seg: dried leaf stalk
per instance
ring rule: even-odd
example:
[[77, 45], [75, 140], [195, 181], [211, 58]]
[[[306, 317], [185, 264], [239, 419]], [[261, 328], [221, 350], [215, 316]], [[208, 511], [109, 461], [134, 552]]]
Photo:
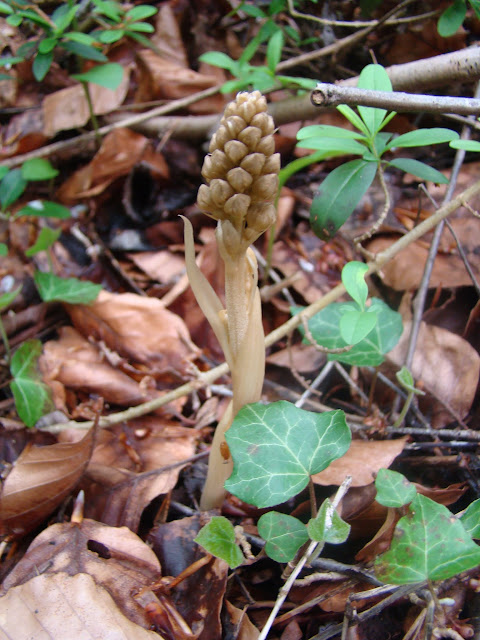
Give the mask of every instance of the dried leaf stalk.
[[213, 289], [195, 263], [192, 226], [185, 218], [185, 249], [188, 278], [200, 306], [209, 321], [221, 345], [232, 374], [233, 398], [216, 430], [210, 455], [208, 475], [200, 506], [205, 509], [221, 506], [225, 493], [223, 486], [232, 469], [231, 458], [227, 463], [221, 455], [221, 444], [234, 416], [244, 404], [260, 401], [265, 369], [265, 355], [260, 296], [257, 284], [258, 278], [257, 262], [250, 245], [275, 222], [276, 214], [273, 203], [277, 194], [280, 163], [279, 154], [274, 153], [273, 120], [268, 114], [266, 100], [259, 91], [249, 93], [240, 93], [235, 100], [227, 105], [219, 127], [210, 142], [209, 155], [205, 158], [202, 174], [207, 182], [199, 188], [197, 203], [200, 209], [217, 221], [216, 237], [220, 254], [225, 265], [225, 309]]

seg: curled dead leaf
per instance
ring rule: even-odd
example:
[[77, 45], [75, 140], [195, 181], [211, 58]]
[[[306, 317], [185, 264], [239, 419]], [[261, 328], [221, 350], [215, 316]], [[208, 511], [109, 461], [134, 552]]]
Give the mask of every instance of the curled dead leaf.
[[33, 445], [25, 448], [14, 464], [4, 482], [0, 494], [0, 533], [18, 536], [32, 530], [50, 515], [73, 489], [83, 475], [91, 456], [94, 438], [92, 429], [77, 443], [59, 443], [41, 447]]

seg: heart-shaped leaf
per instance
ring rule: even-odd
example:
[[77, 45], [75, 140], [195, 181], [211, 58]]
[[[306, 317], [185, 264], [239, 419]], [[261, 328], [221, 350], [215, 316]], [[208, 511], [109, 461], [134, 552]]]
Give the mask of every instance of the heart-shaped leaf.
[[377, 492], [376, 501], [385, 506], [390, 507], [400, 507], [411, 502], [415, 497], [417, 493], [414, 485], [412, 484], [401, 474], [392, 470], [384, 469], [380, 469], [375, 480], [375, 485]]
[[271, 511], [261, 516], [258, 522], [258, 531], [260, 536], [266, 541], [265, 550], [268, 556], [274, 560], [283, 563], [292, 561], [300, 547], [309, 540], [306, 526], [301, 521], [294, 517], [274, 511]]
[[231, 522], [226, 518], [222, 516], [213, 516], [211, 520], [200, 530], [194, 541], [204, 548], [207, 552], [226, 561], [230, 568], [235, 568], [243, 563], [245, 559], [242, 552], [236, 542], [235, 530]]
[[331, 500], [327, 498], [321, 505], [316, 518], [309, 520], [307, 527], [308, 533], [311, 539], [315, 541], [333, 544], [341, 544], [347, 539], [350, 532], [350, 525], [342, 519], [335, 509]]
[[339, 410], [319, 414], [301, 409], [286, 401], [280, 401], [266, 405], [259, 403], [246, 405], [239, 411], [226, 435], [226, 439], [234, 462], [233, 473], [224, 485], [226, 489], [244, 501], [262, 508], [277, 505], [296, 495], [306, 487], [310, 476], [323, 470], [334, 460], [345, 454], [350, 445], [351, 435], [343, 412]]

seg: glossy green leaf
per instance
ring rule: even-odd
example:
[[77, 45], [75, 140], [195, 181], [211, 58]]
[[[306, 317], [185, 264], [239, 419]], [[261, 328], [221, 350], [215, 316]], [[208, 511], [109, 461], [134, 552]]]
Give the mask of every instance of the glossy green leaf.
[[377, 167], [376, 163], [366, 161], [361, 159], [357, 159], [343, 164], [332, 171], [323, 182], [313, 200], [310, 212], [310, 221], [312, 228], [316, 235], [325, 240], [329, 240], [338, 230], [353, 212], [363, 196], [372, 183], [376, 173]]
[[281, 59], [282, 50], [284, 45], [284, 36], [282, 31], [278, 30], [270, 39], [268, 43], [266, 57], [267, 66], [270, 71], [274, 73], [277, 66]]
[[154, 15], [159, 11], [156, 7], [149, 5], [138, 5], [126, 12], [125, 17], [131, 20], [137, 21], [146, 19]]
[[222, 516], [213, 516], [209, 522], [200, 530], [194, 541], [205, 549], [209, 553], [224, 560], [233, 569], [240, 565], [245, 561], [245, 557], [236, 543], [236, 538], [234, 528], [231, 522], [226, 518]]
[[460, 517], [460, 519], [466, 531], [472, 538], [476, 539], [480, 539], [480, 499], [477, 499], [469, 505]]
[[21, 420], [29, 427], [33, 427], [43, 414], [50, 408], [51, 402], [49, 388], [42, 381], [41, 375], [38, 369], [38, 359], [42, 351], [42, 346], [40, 340], [30, 340], [23, 343], [13, 354], [10, 368], [13, 379], [11, 386], [17, 412]]
[[445, 9], [438, 20], [437, 27], [438, 33], [443, 37], [448, 37], [454, 35], [462, 24], [466, 15], [467, 9], [465, 0], [454, 0], [454, 2]]
[[39, 83], [44, 79], [50, 68], [53, 61], [53, 51], [44, 54], [38, 53], [35, 57], [32, 67], [32, 71], [35, 78]]
[[402, 368], [396, 373], [396, 377], [399, 382], [404, 389], [417, 395], [426, 395], [423, 391], [415, 388], [414, 381], [413, 377], [410, 371], [406, 366], [402, 366]]
[[88, 82], [99, 85], [110, 90], [114, 90], [119, 86], [122, 81], [124, 73], [123, 67], [119, 64], [115, 63], [109, 63], [97, 66], [84, 73], [73, 75], [72, 77], [82, 82]]
[[59, 172], [51, 164], [48, 160], [41, 158], [33, 158], [24, 162], [21, 168], [23, 178], [28, 181], [38, 181], [51, 179], [57, 176]]
[[202, 54], [199, 58], [199, 60], [208, 64], [229, 70], [233, 73], [232, 69], [236, 69], [237, 65], [237, 61], [233, 60], [230, 56], [222, 52], [216, 51], [212, 51]]
[[418, 493], [410, 505], [408, 515], [401, 518], [397, 524], [390, 549], [378, 557], [375, 563], [375, 572], [378, 578], [385, 582], [393, 584], [406, 584], [417, 583], [429, 580], [445, 580], [465, 571], [480, 565], [480, 549], [466, 532], [462, 522], [445, 507]]
[[296, 495], [306, 487], [310, 476], [324, 469], [334, 460], [344, 455], [350, 445], [351, 437], [343, 411], [333, 411], [319, 414], [303, 410], [286, 401], [279, 401], [267, 405], [256, 403], [244, 406], [238, 413], [226, 434], [226, 438], [234, 464], [233, 473], [224, 485], [226, 489], [244, 501], [262, 508], [277, 505]]
[[122, 39], [125, 35], [125, 29], [114, 29], [101, 31], [96, 32], [98, 37], [99, 41], [104, 44], [112, 44]]
[[361, 133], [335, 126], [327, 125], [310, 125], [300, 129], [297, 134], [297, 140], [303, 140], [317, 137], [324, 138], [328, 137], [337, 138], [357, 139], [365, 137]]
[[38, 200], [29, 202], [26, 206], [21, 208], [16, 212], [15, 217], [19, 217], [24, 215], [36, 217], [54, 218], [61, 219], [67, 219], [71, 217], [71, 213], [68, 208], [55, 202]]
[[34, 275], [34, 280], [36, 285], [43, 300], [47, 302], [59, 301], [71, 304], [88, 304], [94, 301], [101, 290], [101, 286], [87, 281], [82, 281], [75, 278], [61, 278], [49, 272], [43, 272], [37, 271]]
[[22, 174], [22, 170], [17, 168], [9, 171], [3, 178], [0, 183], [0, 202], [2, 209], [6, 209], [18, 199], [23, 193], [26, 187], [27, 183]]
[[422, 162], [413, 159], [403, 158], [398, 158], [390, 162], [389, 165], [411, 174], [423, 180], [432, 182], [436, 184], [448, 184], [449, 181], [447, 177], [439, 171]]
[[335, 108], [345, 117], [360, 131], [366, 136], [369, 137], [370, 133], [368, 128], [360, 117], [352, 108], [347, 105], [339, 105]]
[[374, 328], [378, 320], [376, 313], [368, 311], [360, 311], [357, 309], [352, 309], [343, 313], [340, 319], [339, 328], [342, 339], [348, 344], [354, 345], [360, 342], [366, 338]]
[[54, 230], [47, 227], [45, 227], [40, 230], [36, 241], [30, 248], [25, 251], [25, 254], [27, 257], [31, 257], [42, 251], [46, 250], [56, 242], [61, 233], [61, 229]]
[[135, 22], [128, 25], [128, 28], [126, 29], [126, 33], [129, 34], [133, 32], [149, 33], [153, 33], [155, 30], [154, 26], [149, 23], [143, 22]]
[[457, 149], [462, 149], [466, 151], [475, 152], [480, 152], [480, 141], [474, 140], [469, 140], [457, 139], [459, 140], [454, 140], [450, 142], [450, 147]]
[[368, 295], [368, 287], [365, 279], [365, 275], [368, 270], [368, 266], [364, 263], [357, 261], [350, 261], [343, 267], [341, 277], [343, 283], [347, 292], [350, 296], [358, 305], [361, 311], [365, 308]]
[[301, 546], [307, 542], [309, 538], [306, 527], [301, 521], [294, 517], [274, 511], [271, 511], [261, 516], [258, 522], [258, 534], [266, 541], [265, 550], [268, 556], [277, 562], [286, 563], [292, 561]]
[[3, 2], [0, 2], [0, 13], [6, 14], [9, 15], [13, 13], [13, 9], [10, 5], [5, 2], [1, 1]]
[[[373, 330], [361, 341], [355, 345], [347, 352], [327, 355], [329, 360], [335, 360], [349, 364], [361, 366], [377, 366], [384, 361], [384, 355], [390, 351], [397, 343], [403, 331], [401, 315], [391, 309], [380, 299], [372, 298], [369, 310], [377, 314], [377, 323]], [[353, 303], [332, 303], [311, 318], [308, 322], [308, 326], [313, 337], [320, 345], [333, 349], [348, 346], [341, 335], [339, 326], [342, 315], [349, 309], [357, 311], [357, 306]], [[303, 330], [300, 325], [299, 330], [303, 334]], [[298, 308], [292, 311], [298, 312]]]
[[315, 136], [304, 139], [298, 142], [297, 147], [302, 148], [324, 150], [326, 153], [362, 155], [366, 152], [367, 148], [356, 140], [349, 138], [338, 138], [330, 136], [326, 137]]
[[73, 4], [70, 3], [66, 4], [62, 4], [55, 9], [51, 16], [52, 21], [56, 24], [56, 33], [61, 34], [72, 22], [76, 14], [80, 7], [77, 3]]
[[312, 540], [331, 544], [341, 544], [348, 538], [351, 528], [349, 524], [343, 520], [335, 509], [331, 500], [327, 498], [322, 504], [319, 509], [316, 518], [310, 520], [307, 525], [308, 535]]
[[376, 501], [381, 504], [388, 507], [394, 507], [399, 508], [411, 502], [415, 497], [417, 493], [415, 486], [411, 483], [401, 474], [395, 471], [383, 468], [378, 471], [375, 481], [375, 485], [377, 492], [376, 497]]
[[408, 132], [397, 137], [390, 141], [386, 146], [387, 150], [392, 148], [405, 147], [428, 146], [433, 144], [437, 144], [449, 142], [459, 138], [458, 133], [452, 130], [444, 128], [432, 128], [430, 129], [420, 129]]
[[45, 38], [39, 42], [38, 49], [39, 53], [43, 54], [47, 54], [51, 52], [55, 47], [58, 43], [58, 39], [55, 37], [51, 37], [49, 38]]
[[7, 166], [3, 165], [4, 166], [0, 166], [0, 182], [10, 170]]
[[[358, 88], [379, 91], [392, 92], [392, 85], [389, 77], [383, 66], [376, 64], [369, 64], [362, 70], [357, 83]], [[373, 137], [381, 128], [383, 120], [387, 114], [387, 110], [373, 107], [358, 106], [358, 110], [362, 119]]]
[[73, 54], [82, 58], [98, 62], [105, 62], [109, 59], [100, 51], [95, 47], [78, 42], [74, 41], [67, 41], [61, 43], [61, 47], [66, 50]]

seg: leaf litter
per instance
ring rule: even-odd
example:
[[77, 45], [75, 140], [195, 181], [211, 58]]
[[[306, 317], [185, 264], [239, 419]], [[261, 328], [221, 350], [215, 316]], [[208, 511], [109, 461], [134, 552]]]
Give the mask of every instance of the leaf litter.
[[[3, 637], [67, 638], [87, 631], [106, 637], [212, 639], [224, 637], [256, 639], [281, 582], [275, 567], [262, 556], [229, 576], [224, 561], [206, 558], [194, 539], [207, 516], [192, 513], [203, 473], [201, 458], [211, 422], [219, 419], [218, 388], [195, 391], [189, 399], [179, 398], [146, 417], [137, 417], [98, 431], [65, 430], [53, 445], [27, 445], [10, 470], [7, 466], [0, 499], [0, 519], [3, 531], [21, 539], [42, 529], [28, 549], [13, 550], [14, 568], [4, 578], [0, 605]], [[223, 290], [211, 225], [199, 221], [191, 192], [186, 205], [165, 207], [167, 188], [195, 192], [204, 150], [189, 144], [194, 158], [199, 158], [193, 183], [183, 183], [166, 140], [153, 140], [131, 129], [119, 128], [107, 135], [96, 154], [91, 147], [61, 151], [56, 162], [68, 160], [56, 187], [56, 197], [70, 206], [82, 203], [88, 213], [61, 225], [67, 238], [74, 226], [108, 250], [113, 237], [135, 230], [152, 254], [115, 252], [120, 272], [93, 258], [80, 265], [65, 251], [55, 264], [62, 275], [76, 274], [105, 283], [105, 290], [94, 304], [57, 307], [56, 335], [47, 324], [41, 362], [43, 380], [52, 388], [54, 404], [68, 418], [89, 420], [160, 397], [220, 361], [220, 351], [193, 299], [183, 272], [182, 236], [163, 234], [169, 225], [175, 228], [177, 212], [190, 214], [202, 243], [199, 263], [216, 290]], [[358, 611], [368, 606], [359, 596], [371, 585], [366, 579], [347, 577], [362, 564], [371, 562], [389, 546], [398, 516], [374, 501], [373, 477], [382, 467], [407, 468], [419, 491], [441, 504], [454, 505], [465, 497], [474, 457], [448, 448], [460, 461], [440, 474], [428, 460], [443, 459], [447, 443], [439, 437], [407, 435], [392, 440], [378, 406], [388, 410], [389, 396], [379, 390], [372, 403], [332, 373], [320, 399], [364, 418], [363, 431], [353, 422], [354, 441], [347, 454], [313, 477], [319, 499], [325, 497], [351, 473], [354, 485], [341, 505], [342, 516], [352, 525], [352, 543], [341, 560], [350, 563], [334, 588], [327, 578], [319, 586], [295, 587], [282, 617], [271, 635], [285, 640], [313, 635], [325, 621], [338, 622], [352, 594], [359, 591]], [[428, 394], [418, 405], [432, 428], [475, 424], [479, 362], [475, 341], [476, 310], [469, 306], [454, 331], [440, 326], [446, 316], [445, 295], [456, 301], [471, 282], [450, 236], [445, 231], [432, 274], [431, 307], [425, 316], [413, 365], [414, 379]], [[153, 23], [152, 41], [159, 51], [120, 45], [111, 55], [124, 65], [124, 81], [116, 92], [91, 86], [96, 114], [107, 114], [140, 101], [177, 99], [221, 82], [226, 74], [203, 64], [194, 69], [189, 65], [193, 50], [243, 50], [237, 24], [223, 39], [199, 11], [187, 42], [184, 27], [192, 17], [186, 8], [182, 23], [172, 3], [163, 3]], [[304, 219], [319, 171], [328, 172], [336, 163], [329, 161], [306, 171], [280, 199], [281, 223], [276, 231], [271, 262], [281, 278], [286, 276], [296, 304], [313, 302], [339, 282], [342, 265], [354, 258], [347, 234], [325, 244], [313, 235]], [[3, 94], [8, 104], [32, 107], [2, 125], [4, 158], [39, 148], [59, 132], [83, 127], [89, 115], [77, 107], [84, 98], [60, 68], [53, 68], [42, 87], [34, 86], [22, 68], [16, 93]], [[273, 401], [293, 392], [298, 400], [308, 383], [301, 377], [316, 375], [326, 358], [300, 342], [298, 334], [289, 344], [281, 340], [270, 352], [264, 399]], [[377, 285], [387, 299], [417, 289], [430, 243], [423, 240], [411, 245], [383, 270]], [[446, 49], [432, 20], [423, 29], [424, 43], [409, 26], [405, 35], [395, 37], [385, 59], [394, 64], [410, 59]], [[366, 246], [375, 252], [387, 248], [400, 228], [410, 228], [420, 206], [415, 193], [413, 203], [397, 195], [394, 225], [384, 228]], [[139, 167], [149, 175], [154, 217], [149, 220], [128, 213], [128, 187]], [[475, 238], [479, 224], [463, 213], [451, 223], [478, 278]], [[265, 325], [271, 331], [289, 316], [289, 304], [278, 289], [265, 295]], [[259, 510], [231, 499], [223, 511], [255, 539]], [[226, 98], [218, 94], [185, 109], [190, 114], [220, 114]], [[85, 521], [69, 523], [70, 497], [81, 487], [86, 492]], [[22, 255], [38, 225], [18, 224], [14, 248]], [[391, 378], [404, 359], [406, 347], [403, 340], [380, 371]], [[410, 464], [418, 445], [420, 461], [426, 444], [438, 445], [422, 468]], [[286, 158], [295, 143], [286, 126], [277, 140]], [[354, 224], [361, 228], [376, 207], [368, 199]], [[372, 378], [350, 370], [351, 379], [368, 393]], [[11, 404], [4, 405], [3, 427], [18, 421]], [[412, 181], [393, 185], [393, 193], [413, 193]], [[0, 267], [2, 277], [13, 272], [10, 254]], [[191, 574], [169, 590], [171, 578], [191, 569]], [[204, 422], [200, 406], [213, 400], [217, 401]], [[24, 339], [12, 322], [8, 333], [18, 344]], [[31, 330], [36, 336], [45, 321], [40, 313]], [[148, 296], [133, 294], [125, 275]], [[466, 167], [460, 178], [470, 184], [474, 174]], [[373, 638], [374, 628], [362, 623], [360, 631]], [[16, 316], [31, 300], [24, 292]], [[403, 602], [404, 620], [414, 610]], [[28, 284], [28, 267], [17, 274]], [[412, 122], [405, 116], [401, 126], [410, 130]], [[12, 50], [19, 48], [7, 31]], [[404, 37], [413, 38], [408, 52]], [[453, 46], [463, 46], [461, 33]], [[460, 606], [454, 618], [459, 629]]]

